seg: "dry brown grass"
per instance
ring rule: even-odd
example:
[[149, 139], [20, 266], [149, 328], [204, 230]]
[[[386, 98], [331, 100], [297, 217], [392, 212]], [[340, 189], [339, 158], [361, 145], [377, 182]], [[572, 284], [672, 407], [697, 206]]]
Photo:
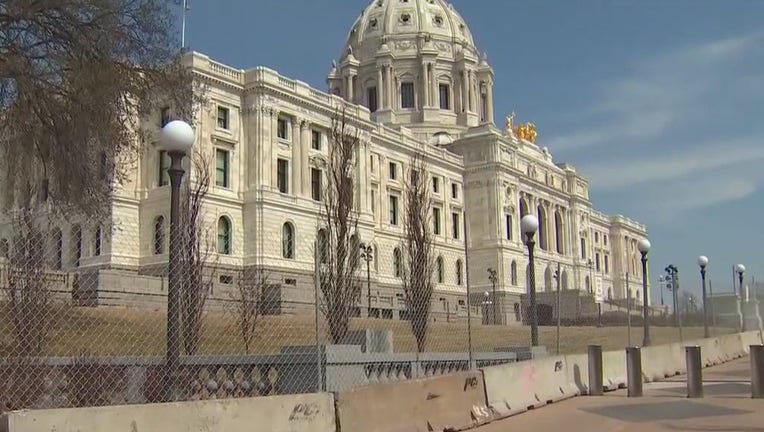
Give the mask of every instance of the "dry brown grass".
[[[104, 356], [127, 355], [163, 355], [165, 347], [165, 312], [110, 308], [70, 308], [57, 310], [46, 352], [50, 355], [60, 356], [93, 355]], [[284, 346], [311, 345], [315, 344], [315, 321], [309, 317], [264, 317], [258, 328], [258, 338], [250, 353], [276, 353]], [[627, 331], [625, 327], [561, 327], [561, 353], [585, 352], [588, 344], [601, 344], [604, 350], [621, 349], [627, 345]], [[237, 326], [230, 315], [219, 313], [210, 313], [205, 316], [200, 354], [244, 354], [243, 345], [237, 333]], [[529, 327], [513, 327], [472, 325], [473, 350], [477, 352], [493, 351], [497, 348], [528, 346], [530, 342]], [[432, 323], [427, 349], [431, 352], [466, 352], [468, 347], [467, 324]], [[393, 330], [395, 352], [409, 352], [415, 350], [415, 343], [408, 322], [384, 320], [355, 319], [350, 326], [354, 329], [372, 328]], [[679, 341], [678, 329], [669, 327], [651, 327], [652, 344], [660, 344]], [[556, 328], [543, 326], [540, 330], [540, 343], [553, 353], [556, 349]], [[0, 354], [7, 353], [12, 342], [6, 318], [0, 318]], [[702, 328], [685, 328], [684, 340], [702, 338]], [[641, 344], [642, 327], [632, 328], [632, 344]], [[320, 340], [327, 341], [325, 329], [321, 329]], [[715, 334], [730, 333], [730, 329], [717, 329]]]

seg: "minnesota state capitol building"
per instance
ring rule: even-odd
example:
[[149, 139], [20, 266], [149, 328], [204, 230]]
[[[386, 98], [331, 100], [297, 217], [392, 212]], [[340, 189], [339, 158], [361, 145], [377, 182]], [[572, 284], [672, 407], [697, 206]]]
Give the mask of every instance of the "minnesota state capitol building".
[[[513, 324], [521, 322], [522, 297], [527, 291], [527, 249], [521, 240], [520, 216], [531, 212], [539, 217], [535, 286], [542, 294], [556, 289], [555, 273], [559, 263], [561, 289], [592, 302], [597, 288], [605, 299], [626, 299], [628, 272], [632, 296], [641, 299], [641, 266], [636, 243], [647, 235], [645, 226], [621, 215], [609, 216], [595, 210], [589, 196], [589, 182], [570, 165], [555, 161], [531, 123], [513, 125], [511, 117], [494, 124], [494, 69], [476, 47], [468, 25], [445, 0], [374, 0], [353, 24], [339, 57], [328, 72], [328, 93], [264, 67], [242, 70], [220, 64], [200, 53], [187, 53], [184, 59], [207, 89], [207, 100], [196, 121], [196, 147], [211, 154], [212, 176], [205, 217], [216, 232], [218, 263], [222, 268], [239, 269], [264, 266], [275, 283], [273, 314], [306, 314], [313, 310], [313, 243], [318, 235], [321, 192], [332, 118], [343, 99], [361, 136], [356, 174], [360, 216], [358, 234], [362, 242], [373, 245], [373, 260], [370, 264], [372, 316], [399, 320], [406, 308], [400, 274], [403, 228], [401, 223], [405, 174], [414, 152], [425, 151], [434, 205], [432, 210], [438, 268], [432, 310], [434, 320], [456, 320], [466, 317], [468, 282], [472, 293], [471, 305], [481, 305], [493, 290], [487, 269], [496, 269], [496, 307], [502, 323]], [[119, 276], [123, 288], [133, 285], [164, 292], [162, 278], [147, 282], [149, 270], [167, 263], [167, 246], [157, 241], [169, 227], [168, 159], [156, 142], [141, 157], [134, 176], [118, 190], [114, 205], [115, 229], [94, 254], [92, 246], [96, 228], [82, 226], [81, 231], [63, 230], [63, 254], [73, 254], [72, 241], [83, 243], [76, 265], [102, 272], [99, 287]], [[362, 263], [359, 277], [363, 283], [359, 314], [367, 315], [366, 266]], [[223, 290], [233, 280], [222, 271], [213, 291]], [[157, 129], [171, 113], [165, 110], [148, 125]], [[74, 262], [72, 257], [63, 256], [64, 267]]]

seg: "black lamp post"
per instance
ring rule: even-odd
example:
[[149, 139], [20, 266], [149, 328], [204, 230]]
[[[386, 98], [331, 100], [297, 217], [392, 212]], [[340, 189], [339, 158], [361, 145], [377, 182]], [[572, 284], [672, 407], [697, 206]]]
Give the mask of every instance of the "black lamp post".
[[496, 296], [496, 286], [498, 281], [497, 272], [494, 268], [488, 268], [487, 271], [489, 274], [489, 280], [492, 285], [492, 296], [491, 303], [493, 324], [496, 325], [497, 323], [497, 318], [496, 303], [497, 305]]
[[171, 192], [171, 199], [168, 268], [168, 302], [166, 348], [166, 367], [165, 400], [170, 401], [178, 399], [178, 378], [181, 349], [180, 321], [181, 317], [180, 288], [180, 278], [182, 274], [182, 270], [179, 264], [178, 236], [180, 227], [180, 189], [183, 176], [185, 172], [182, 166], [182, 160], [192, 148], [195, 139], [194, 132], [190, 125], [180, 120], [176, 120], [166, 124], [163, 128], [161, 134], [162, 147], [166, 150], [171, 159], [171, 164], [167, 171], [170, 178]]
[[360, 247], [361, 252], [360, 257], [366, 262], [367, 278], [367, 317], [371, 319], [371, 296], [370, 273], [370, 263], [373, 259], [373, 248], [371, 245], [367, 245], [361, 244]]
[[701, 255], [698, 259], [698, 264], [700, 268], [701, 279], [702, 283], [702, 291], [703, 313], [704, 334], [704, 338], [709, 338], [710, 336], [709, 328], [708, 323], [708, 312], [706, 288], [706, 268], [708, 264], [709, 260], [706, 256]]
[[525, 237], [525, 243], [528, 249], [529, 259], [529, 265], [528, 269], [529, 277], [530, 316], [531, 334], [531, 346], [538, 346], [538, 330], [537, 311], [536, 298], [535, 277], [534, 254], [534, 247], [535, 245], [534, 236], [539, 227], [539, 221], [534, 215], [524, 215], [521, 220], [521, 230]]
[[643, 346], [645, 347], [650, 346], [650, 330], [649, 315], [647, 277], [648, 279], [647, 271], [648, 253], [650, 249], [651, 245], [648, 239], [641, 239], [638, 244], [638, 249], [641, 255], [642, 273], [642, 279], [643, 311]]
[[747, 331], [746, 330], [745, 296], [744, 288], [743, 284], [744, 280], [744, 274], [746, 269], [743, 264], [737, 264], [735, 269], [739, 279], [739, 286], [741, 310], [742, 319], [741, 330], [743, 332]]

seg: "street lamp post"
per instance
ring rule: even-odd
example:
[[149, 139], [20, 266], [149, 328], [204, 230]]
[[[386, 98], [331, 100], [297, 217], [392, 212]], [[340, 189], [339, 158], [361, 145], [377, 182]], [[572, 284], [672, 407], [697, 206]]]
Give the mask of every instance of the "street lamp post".
[[674, 310], [674, 317], [675, 327], [678, 327], [680, 339], [680, 341], [683, 340], [681, 317], [679, 313], [679, 304], [678, 295], [679, 285], [678, 268], [672, 264], [670, 264], [664, 269], [667, 274], [667, 283], [670, 283], [672, 294]]
[[708, 323], [708, 308], [707, 304], [708, 300], [706, 292], [706, 268], [708, 264], [709, 260], [706, 256], [701, 255], [698, 259], [698, 263], [700, 270], [702, 285], [703, 316], [704, 334], [704, 338], [709, 338], [710, 336], [709, 328]]
[[180, 322], [181, 316], [180, 287], [180, 278], [183, 272], [179, 265], [178, 234], [180, 227], [180, 189], [183, 177], [185, 172], [182, 165], [183, 159], [192, 148], [195, 138], [194, 131], [190, 125], [180, 120], [176, 120], [166, 124], [161, 131], [161, 142], [163, 148], [171, 158], [170, 166], [167, 170], [170, 179], [171, 189], [171, 199], [168, 268], [168, 307], [167, 320], [166, 351], [165, 400], [170, 401], [178, 399], [178, 379], [181, 348]]
[[660, 294], [661, 306], [664, 306], [664, 297], [663, 293], [664, 287], [664, 280], [665, 280], [663, 275], [660, 275], [658, 279], [659, 281], [660, 290]]
[[641, 255], [642, 273], [642, 281], [643, 313], [643, 346], [650, 346], [650, 331], [648, 303], [647, 272], [648, 253], [651, 245], [648, 239], [641, 239], [638, 244], [638, 249]]
[[489, 274], [489, 280], [492, 285], [492, 291], [491, 302], [492, 316], [493, 324], [496, 325], [497, 323], [497, 314], [496, 307], [497, 303], [496, 294], [496, 287], [498, 279], [496, 270], [492, 268], [488, 268], [487, 271]]
[[373, 259], [373, 248], [371, 245], [367, 245], [361, 244], [360, 246], [361, 254], [361, 258], [366, 262], [367, 278], [367, 317], [371, 319], [371, 296], [370, 273], [370, 263]]
[[741, 312], [742, 317], [741, 331], [745, 333], [746, 329], [745, 303], [745, 295], [743, 283], [744, 279], [744, 274], [746, 269], [743, 264], [737, 264], [735, 269], [739, 279], [739, 284]]
[[521, 230], [525, 237], [525, 243], [528, 249], [529, 259], [529, 268], [528, 266], [529, 280], [530, 314], [531, 336], [531, 346], [538, 346], [538, 332], [537, 311], [536, 298], [535, 277], [534, 254], [534, 247], [535, 245], [534, 236], [539, 227], [539, 221], [534, 215], [524, 215], [521, 220]]

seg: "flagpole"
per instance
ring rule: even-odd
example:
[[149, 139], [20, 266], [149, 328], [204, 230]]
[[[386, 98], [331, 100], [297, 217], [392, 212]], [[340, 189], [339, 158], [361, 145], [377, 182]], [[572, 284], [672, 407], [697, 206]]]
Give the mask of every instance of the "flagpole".
[[181, 51], [185, 51], [186, 44], [185, 43], [186, 23], [187, 13], [189, 9], [189, 0], [182, 0], [182, 14], [181, 45]]

